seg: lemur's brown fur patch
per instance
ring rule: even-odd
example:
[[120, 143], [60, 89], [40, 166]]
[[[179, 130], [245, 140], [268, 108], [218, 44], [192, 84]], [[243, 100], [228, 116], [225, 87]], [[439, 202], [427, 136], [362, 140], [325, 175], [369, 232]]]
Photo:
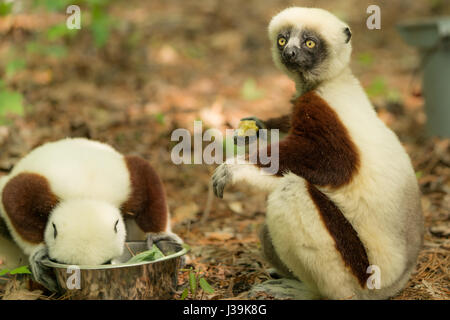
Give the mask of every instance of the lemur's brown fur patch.
[[126, 214], [132, 214], [138, 226], [145, 232], [160, 232], [165, 231], [168, 221], [168, 215], [164, 189], [161, 181], [158, 175], [146, 160], [136, 156], [127, 156], [125, 159], [130, 175], [132, 190], [131, 194], [126, 202], [122, 206], [122, 211]]
[[[335, 242], [337, 249], [342, 257], [345, 264], [357, 278], [363, 288], [369, 275], [365, 272], [369, 264], [366, 251], [356, 232], [340, 210], [328, 197], [317, 189], [314, 185], [336, 188], [349, 183], [358, 170], [360, 165], [359, 153], [348, 132], [336, 113], [316, 92], [310, 91], [293, 101], [294, 105], [293, 111], [289, 122], [285, 122], [285, 126], [290, 123], [291, 127], [287, 136], [279, 144], [279, 171], [276, 173], [280, 176], [287, 172], [291, 172], [305, 178], [308, 182], [308, 190], [320, 214], [322, 221]], [[276, 122], [284, 118], [277, 118]], [[268, 154], [271, 155], [269, 146]]]
[[[358, 170], [360, 161], [358, 151], [345, 127], [334, 110], [320, 97], [315, 92], [311, 91], [295, 100], [290, 122], [291, 126], [289, 133], [279, 144], [279, 170], [277, 174], [281, 176], [288, 171], [295, 173], [315, 185], [323, 186], [338, 187], [350, 182], [353, 176]], [[269, 145], [268, 155], [272, 154]]]
[[21, 173], [10, 180], [5, 186], [2, 193], [2, 201], [7, 215], [16, 232], [20, 235], [23, 240], [35, 244], [40, 243], [44, 241], [44, 232], [50, 212], [56, 207], [59, 201], [57, 197], [52, 192], [49, 184], [46, 178], [40, 175], [32, 173]]
[[308, 191], [320, 214], [322, 220], [335, 242], [336, 247], [340, 254], [345, 264], [351, 271], [359, 281], [360, 285], [364, 288], [369, 275], [370, 274], [366, 273], [369, 266], [369, 262], [366, 250], [353, 227], [340, 210], [328, 197], [310, 183], [308, 183]]

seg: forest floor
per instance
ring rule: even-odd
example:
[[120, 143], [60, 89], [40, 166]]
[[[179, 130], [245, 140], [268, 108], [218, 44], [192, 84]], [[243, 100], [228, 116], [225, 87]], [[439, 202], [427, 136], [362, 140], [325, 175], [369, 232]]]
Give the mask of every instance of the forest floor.
[[[26, 67], [6, 79], [9, 87], [23, 94], [26, 111], [25, 115], [11, 117], [8, 125], [0, 125], [0, 174], [6, 174], [21, 157], [40, 144], [66, 137], [83, 136], [108, 143], [124, 154], [137, 154], [149, 160], [164, 182], [172, 218], [172, 228], [192, 248], [188, 258], [188, 266], [200, 271], [216, 291], [212, 294], [203, 294], [203, 299], [245, 299], [251, 286], [268, 279], [267, 266], [259, 252], [258, 229], [264, 220], [266, 195], [243, 186], [227, 188], [223, 200], [213, 199], [207, 216], [208, 187], [215, 165], [175, 165], [171, 160], [171, 149], [177, 142], [171, 141], [171, 133], [179, 127], [193, 131], [193, 120], [202, 119], [204, 129], [214, 127], [220, 129], [235, 128], [241, 117], [254, 115], [262, 119], [286, 113], [290, 110], [289, 100], [294, 91], [293, 83], [272, 65], [265, 27], [271, 15], [287, 5], [286, 0], [263, 8], [254, 1], [212, 1], [202, 2], [186, 1], [182, 8], [177, 1], [134, 1], [114, 2], [108, 12], [121, 21], [110, 35], [108, 43], [101, 50], [93, 46], [88, 32], [81, 32], [77, 39], [63, 42], [68, 49], [64, 57], [45, 56], [26, 51], [26, 46], [50, 25], [61, 21], [60, 15], [42, 13], [18, 16], [7, 21], [0, 21], [0, 60], [13, 48], [26, 59]], [[378, 35], [373, 42], [366, 40], [367, 30], [355, 26], [361, 22], [351, 11], [347, 16], [354, 24], [354, 70], [369, 94], [381, 119], [397, 133], [411, 158], [422, 193], [422, 203], [426, 226], [424, 247], [419, 257], [417, 269], [405, 289], [395, 299], [450, 299], [449, 257], [450, 245], [450, 139], [426, 138], [424, 132], [425, 116], [419, 78], [413, 76], [414, 66], [418, 63], [413, 51], [401, 45], [398, 37], [390, 41]], [[187, 283], [187, 272], [180, 271], [178, 298]]]

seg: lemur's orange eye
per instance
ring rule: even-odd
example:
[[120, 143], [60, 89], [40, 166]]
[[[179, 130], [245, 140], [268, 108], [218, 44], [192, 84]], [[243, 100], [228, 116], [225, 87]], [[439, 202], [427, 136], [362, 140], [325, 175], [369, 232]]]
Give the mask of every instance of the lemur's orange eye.
[[281, 46], [284, 46], [286, 43], [286, 39], [284, 37], [280, 37], [278, 40], [278, 44]]
[[315, 42], [311, 40], [307, 40], [306, 42], [306, 46], [309, 48], [314, 48], [316, 44]]

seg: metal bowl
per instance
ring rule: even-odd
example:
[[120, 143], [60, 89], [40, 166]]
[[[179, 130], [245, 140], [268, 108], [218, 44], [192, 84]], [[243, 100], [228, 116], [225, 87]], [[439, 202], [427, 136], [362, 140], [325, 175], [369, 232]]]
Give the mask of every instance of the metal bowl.
[[137, 253], [147, 250], [147, 244], [143, 241], [126, 242], [123, 255], [116, 259], [116, 264], [96, 265], [87, 265], [73, 266], [56, 263], [47, 259], [42, 261], [43, 265], [53, 268], [59, 286], [65, 297], [72, 299], [93, 299], [114, 300], [129, 299], [133, 300], [154, 299], [168, 299], [172, 298], [176, 290], [178, 277], [178, 270], [181, 266], [182, 258], [188, 251], [187, 247], [184, 247], [179, 251], [175, 253], [154, 261], [147, 261], [130, 264], [124, 264], [132, 257], [131, 251]]

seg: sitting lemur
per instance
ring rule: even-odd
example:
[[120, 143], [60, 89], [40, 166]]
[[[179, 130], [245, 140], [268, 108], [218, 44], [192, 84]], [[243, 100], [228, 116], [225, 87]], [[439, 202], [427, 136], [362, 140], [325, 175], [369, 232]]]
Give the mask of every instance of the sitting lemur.
[[[273, 176], [266, 173], [267, 165], [243, 160], [229, 159], [217, 168], [212, 178], [215, 195], [221, 198], [226, 185], [244, 182], [268, 191], [266, 222], [261, 233], [262, 253], [283, 277], [298, 280], [299, 298], [358, 299], [384, 299], [397, 294], [405, 285], [415, 267], [423, 236], [423, 221], [418, 184], [410, 159], [396, 136], [379, 118], [359, 82], [353, 75], [349, 66], [351, 51], [351, 31], [347, 24], [323, 9], [291, 7], [272, 17], [268, 30], [275, 65], [295, 81], [297, 91], [290, 115], [264, 121], [253, 118], [260, 128], [277, 129], [288, 134], [281, 141], [270, 144], [267, 151], [278, 149], [279, 170]], [[379, 285], [375, 288], [367, 283], [374, 269], [379, 271]]]

